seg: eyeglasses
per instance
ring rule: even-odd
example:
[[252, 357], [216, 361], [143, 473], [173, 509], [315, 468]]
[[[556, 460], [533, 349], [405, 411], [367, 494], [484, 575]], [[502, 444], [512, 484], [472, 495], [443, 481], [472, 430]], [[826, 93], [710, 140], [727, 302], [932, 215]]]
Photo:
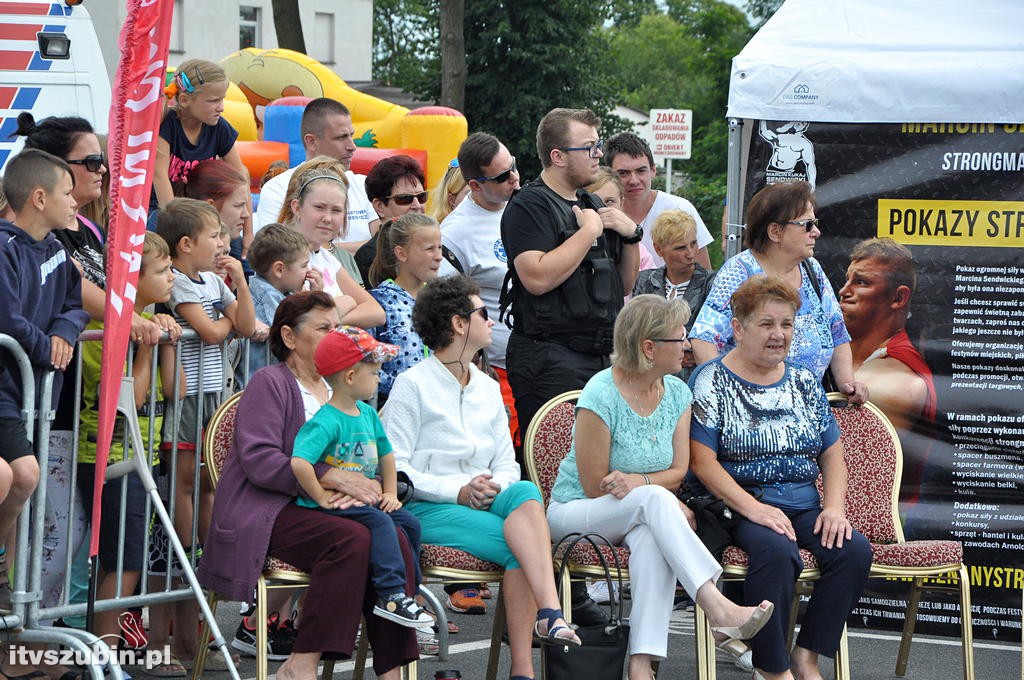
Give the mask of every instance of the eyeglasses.
[[804, 228], [806, 232], [811, 232], [815, 228], [819, 228], [819, 218], [809, 218], [809, 219], [798, 221], [786, 221], [785, 224], [790, 224], [800, 226]]
[[426, 204], [428, 196], [428, 192], [424, 191], [416, 194], [395, 194], [387, 197], [387, 201], [394, 201], [395, 204], [401, 206], [407, 206], [412, 204], [414, 200], [418, 201], [421, 204]]
[[597, 141], [587, 146], [567, 147], [555, 147], [562, 151], [587, 151], [590, 158], [596, 158], [603, 153], [603, 149], [604, 139], [598, 139]]
[[106, 166], [107, 162], [106, 158], [104, 154], [91, 154], [79, 159], [68, 159], [64, 162], [74, 165], [83, 165], [90, 172], [99, 172], [102, 167]]
[[479, 311], [483, 320], [483, 321], [487, 322], [489, 319], [487, 308], [485, 306], [481, 306], [471, 310], [468, 314], [465, 315], [465, 318], [469, 319], [473, 314]]
[[492, 176], [484, 176], [473, 178], [480, 183], [493, 182], [497, 184], [501, 184], [506, 182], [511, 178], [512, 173], [517, 172], [517, 163], [515, 157], [513, 157], [511, 167], [505, 171]]
[[685, 343], [689, 341], [689, 338], [685, 337], [680, 338], [651, 338], [651, 340], [655, 342], [676, 343]]

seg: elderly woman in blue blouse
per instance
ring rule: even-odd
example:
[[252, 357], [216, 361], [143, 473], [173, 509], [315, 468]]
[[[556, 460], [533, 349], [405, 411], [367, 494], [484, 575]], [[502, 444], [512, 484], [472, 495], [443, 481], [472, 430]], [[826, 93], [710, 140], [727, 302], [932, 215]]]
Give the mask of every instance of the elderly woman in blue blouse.
[[[758, 602], [764, 597], [781, 604], [763, 630], [749, 642], [755, 667], [765, 680], [819, 680], [818, 655], [835, 656], [845, 621], [861, 595], [872, 562], [869, 542], [852, 528], [844, 513], [847, 477], [839, 431], [818, 378], [813, 372], [785, 360], [794, 334], [794, 318], [801, 301], [787, 281], [760, 275], [749, 278], [732, 294], [732, 328], [736, 345], [729, 353], [697, 368], [690, 380], [694, 398], [691, 444], [693, 472], [710, 491], [742, 517], [732, 532], [733, 542], [749, 554], [749, 571], [743, 587], [745, 602]], [[822, 572], [808, 605], [801, 630], [791, 655], [786, 647], [789, 607], [802, 563], [797, 548], [808, 549], [816, 558]], [[821, 473], [824, 493], [821, 499], [815, 483]]]
[[815, 203], [809, 183], [800, 181], [769, 185], [753, 196], [748, 207], [743, 243], [748, 249], [727, 260], [717, 274], [713, 285], [692, 327], [691, 336], [694, 355], [698, 363], [707, 362], [733, 348], [735, 343], [731, 322], [730, 298], [742, 282], [757, 274], [781, 277], [798, 294], [800, 303], [794, 319], [793, 339], [789, 355], [790, 360], [810, 370], [820, 379], [830, 366], [840, 390], [856, 405], [868, 399], [867, 386], [855, 381], [850, 340], [835, 294], [821, 267], [813, 257], [816, 241], [821, 235], [815, 215]]
[[756, 607], [741, 607], [726, 599], [714, 585], [722, 569], [690, 528], [692, 517], [674, 495], [686, 472], [689, 458], [690, 390], [675, 374], [680, 371], [688, 344], [685, 331], [688, 309], [682, 300], [647, 294], [634, 297], [621, 311], [614, 326], [612, 367], [596, 374], [585, 386], [577, 403], [573, 448], [560, 466], [548, 510], [548, 520], [555, 538], [574, 532], [598, 532], [614, 543], [626, 544], [631, 552], [629, 567], [632, 601], [628, 680], [649, 680], [653, 677], [651, 660], [665, 658], [674, 587], [677, 580], [707, 613], [719, 642], [750, 638], [768, 621], [774, 604], [765, 600]]

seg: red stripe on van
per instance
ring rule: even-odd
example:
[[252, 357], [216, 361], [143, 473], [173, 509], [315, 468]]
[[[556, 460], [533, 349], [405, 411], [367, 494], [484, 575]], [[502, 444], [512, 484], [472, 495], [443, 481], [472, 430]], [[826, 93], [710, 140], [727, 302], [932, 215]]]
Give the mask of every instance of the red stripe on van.
[[27, 69], [32, 59], [33, 52], [17, 51], [4, 51], [0, 50], [0, 70], [8, 70], [23, 71]]
[[28, 40], [35, 41], [37, 33], [43, 30], [43, 25], [11, 24], [0, 24], [0, 39], [17, 40]]
[[16, 87], [0, 87], [0, 109], [9, 109], [17, 92], [18, 88]]
[[22, 2], [0, 2], [0, 14], [33, 15], [48, 15], [50, 10], [50, 4]]

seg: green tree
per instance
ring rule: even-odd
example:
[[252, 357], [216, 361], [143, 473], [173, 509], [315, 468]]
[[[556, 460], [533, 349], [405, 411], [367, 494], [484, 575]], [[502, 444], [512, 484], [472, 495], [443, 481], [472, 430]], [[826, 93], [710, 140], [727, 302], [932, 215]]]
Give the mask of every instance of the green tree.
[[640, 110], [655, 108], [684, 108], [693, 110], [692, 160], [675, 162], [675, 169], [683, 169], [687, 179], [675, 191], [692, 201], [713, 233], [720, 222], [722, 201], [725, 191], [728, 128], [725, 117], [732, 59], [752, 36], [752, 30], [742, 11], [719, 0], [665, 0], [663, 13], [647, 14], [634, 26], [613, 26], [607, 30], [610, 49], [611, 80], [621, 83], [620, 101]]
[[465, 20], [467, 59], [466, 113], [470, 129], [485, 129], [500, 137], [516, 157], [525, 178], [536, 177], [541, 167], [535, 151], [536, 124], [546, 112], [555, 107], [590, 108], [606, 119], [616, 103], [617, 84], [607, 74], [608, 52], [607, 35], [601, 28], [608, 16], [608, 7], [600, 3], [554, 2], [550, 0], [494, 0], [467, 3]]
[[374, 0], [374, 17], [373, 76], [386, 84], [396, 86], [419, 94], [429, 91], [435, 100], [440, 94], [440, 58], [439, 54], [440, 34], [440, 6], [438, 0]]
[[759, 27], [765, 23], [781, 6], [784, 0], [748, 0], [746, 3], [746, 11], [758, 21], [757, 26]]

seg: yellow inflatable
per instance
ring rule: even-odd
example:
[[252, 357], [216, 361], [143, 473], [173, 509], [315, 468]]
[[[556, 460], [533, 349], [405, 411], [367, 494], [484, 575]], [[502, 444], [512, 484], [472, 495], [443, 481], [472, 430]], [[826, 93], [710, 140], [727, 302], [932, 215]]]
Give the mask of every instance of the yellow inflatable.
[[[247, 48], [229, 55], [220, 61], [232, 82], [238, 85], [252, 109], [285, 96], [329, 97], [341, 102], [351, 111], [358, 146], [378, 148], [414, 148], [426, 151], [428, 160], [425, 170], [428, 187], [433, 187], [443, 178], [449, 162], [457, 156], [458, 149], [468, 132], [466, 119], [460, 112], [444, 107], [424, 107], [414, 111], [360, 92], [350, 87], [337, 75], [316, 60], [301, 53], [283, 49], [260, 50], [255, 48]], [[235, 120], [226, 111], [225, 115], [233, 125]]]

